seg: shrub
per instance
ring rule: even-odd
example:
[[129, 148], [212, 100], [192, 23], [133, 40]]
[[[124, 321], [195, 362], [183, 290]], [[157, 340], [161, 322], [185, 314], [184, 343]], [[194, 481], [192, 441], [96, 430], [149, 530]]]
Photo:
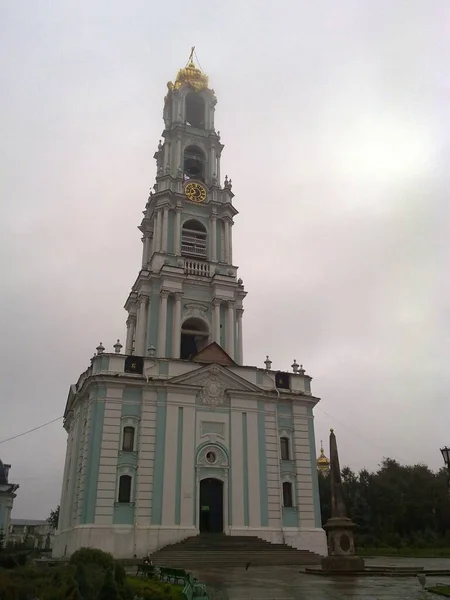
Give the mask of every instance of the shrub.
[[73, 554], [70, 559], [70, 563], [74, 565], [82, 564], [86, 565], [90, 564], [94, 564], [99, 566], [106, 570], [113, 569], [114, 563], [113, 557], [111, 554], [98, 549], [87, 547], [82, 547]]
[[118, 589], [114, 576], [112, 568], [108, 568], [105, 573], [104, 581], [102, 586], [97, 597], [100, 600], [120, 600]]

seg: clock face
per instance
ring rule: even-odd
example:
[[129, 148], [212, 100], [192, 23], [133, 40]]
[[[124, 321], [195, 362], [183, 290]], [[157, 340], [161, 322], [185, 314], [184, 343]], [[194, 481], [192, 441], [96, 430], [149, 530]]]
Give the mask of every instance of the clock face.
[[197, 182], [190, 182], [185, 185], [184, 191], [185, 195], [190, 201], [200, 203], [205, 201], [207, 196], [207, 192], [205, 187], [201, 184]]

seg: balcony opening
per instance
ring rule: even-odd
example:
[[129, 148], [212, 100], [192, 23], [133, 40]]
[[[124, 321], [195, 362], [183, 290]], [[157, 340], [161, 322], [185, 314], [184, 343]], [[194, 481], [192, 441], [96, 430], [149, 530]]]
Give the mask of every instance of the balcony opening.
[[205, 169], [205, 155], [203, 151], [196, 146], [187, 146], [184, 151], [184, 180], [194, 179], [204, 181]]
[[181, 330], [180, 358], [186, 360], [191, 360], [208, 344], [209, 332], [208, 325], [203, 320], [193, 317], [187, 319], [183, 324]]
[[194, 256], [199, 258], [206, 259], [207, 255], [207, 232], [205, 226], [198, 221], [192, 219], [185, 222], [182, 227], [181, 244], [181, 251], [182, 255], [190, 256]]
[[205, 129], [205, 102], [203, 98], [200, 94], [193, 92], [189, 92], [186, 97], [186, 125], [201, 129]]

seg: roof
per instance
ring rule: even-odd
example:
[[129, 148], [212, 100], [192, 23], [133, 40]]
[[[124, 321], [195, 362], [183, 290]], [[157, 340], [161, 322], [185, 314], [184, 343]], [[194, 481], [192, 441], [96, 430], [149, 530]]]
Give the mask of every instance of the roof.
[[51, 525], [45, 520], [23, 519], [11, 519], [10, 523], [12, 524], [10, 525], [24, 526], [28, 526]]

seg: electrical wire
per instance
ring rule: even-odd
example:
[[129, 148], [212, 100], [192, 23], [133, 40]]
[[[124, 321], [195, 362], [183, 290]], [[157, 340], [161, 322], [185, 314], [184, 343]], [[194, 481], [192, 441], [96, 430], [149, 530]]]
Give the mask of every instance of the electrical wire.
[[[344, 423], [331, 415], [318, 406], [316, 406], [315, 409], [323, 413], [328, 417], [346, 429], [353, 434], [358, 436], [366, 442], [370, 443], [379, 450], [384, 452], [388, 449], [380, 446], [370, 439], [365, 436], [354, 430], [353, 430]], [[390, 456], [402, 463], [409, 464], [406, 460], [398, 456], [396, 456], [389, 452]]]
[[62, 419], [63, 415], [60, 416], [50, 421], [38, 426], [24, 432], [2, 440], [0, 440], [0, 444], [13, 440], [33, 432]]

